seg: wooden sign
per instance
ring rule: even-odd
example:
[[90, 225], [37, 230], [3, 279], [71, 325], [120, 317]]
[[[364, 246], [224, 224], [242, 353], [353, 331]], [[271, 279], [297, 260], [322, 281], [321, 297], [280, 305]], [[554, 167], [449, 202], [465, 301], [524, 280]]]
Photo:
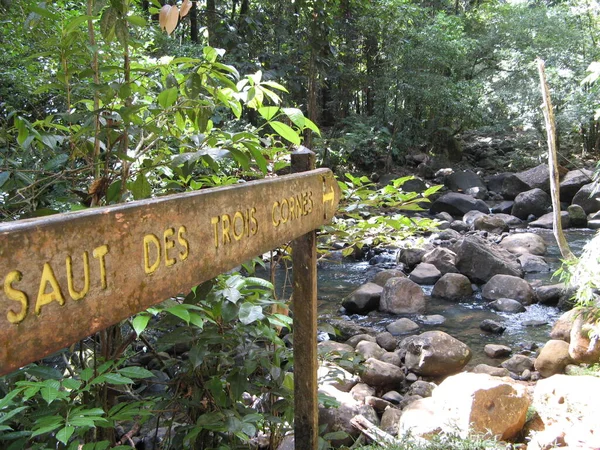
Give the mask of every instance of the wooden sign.
[[332, 218], [339, 202], [339, 192], [336, 180], [327, 168], [292, 175], [223, 187], [35, 219], [0, 224], [0, 376], [56, 351], [166, 299], [233, 268], [241, 263], [317, 228]]

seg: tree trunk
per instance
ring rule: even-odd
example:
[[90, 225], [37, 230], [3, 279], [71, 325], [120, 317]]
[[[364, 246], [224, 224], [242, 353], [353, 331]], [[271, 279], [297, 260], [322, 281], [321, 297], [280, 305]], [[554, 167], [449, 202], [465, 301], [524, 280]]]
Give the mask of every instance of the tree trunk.
[[560, 251], [562, 256], [565, 260], [571, 260], [575, 258], [570, 249], [562, 229], [559, 184], [559, 176], [557, 159], [556, 142], [555, 143], [556, 131], [553, 110], [549, 90], [546, 81], [543, 59], [537, 59], [540, 79], [541, 90], [543, 99], [543, 109], [546, 127], [549, 153], [548, 162], [550, 173], [550, 186], [553, 210], [553, 231]]
[[207, 0], [206, 5], [206, 23], [208, 34], [209, 45], [212, 47], [218, 47], [218, 42], [216, 34], [217, 24], [218, 24], [216, 6], [216, 0]]
[[197, 1], [193, 0], [189, 15], [190, 19], [190, 38], [192, 42], [197, 43], [199, 42], [199, 32], [197, 12], [198, 10], [197, 5]]

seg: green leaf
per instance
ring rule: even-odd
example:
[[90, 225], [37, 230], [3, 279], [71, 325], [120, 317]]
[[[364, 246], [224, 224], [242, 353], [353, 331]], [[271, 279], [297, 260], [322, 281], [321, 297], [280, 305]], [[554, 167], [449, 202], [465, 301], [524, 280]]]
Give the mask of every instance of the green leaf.
[[51, 171], [55, 170], [62, 166], [68, 161], [69, 157], [68, 155], [63, 153], [64, 154], [59, 154], [54, 157], [47, 162], [44, 166], [45, 170]]
[[37, 5], [32, 5], [34, 4], [29, 5], [29, 9], [33, 12], [43, 17], [45, 17], [55, 22], [59, 22], [61, 20], [60, 19], [59, 15], [55, 14], [50, 11], [46, 9], [46, 3], [42, 2]]
[[127, 47], [129, 39], [129, 32], [127, 22], [127, 20], [123, 18], [119, 18], [115, 23], [114, 31], [118, 41], [123, 47]]
[[190, 314], [187, 308], [182, 305], [176, 305], [167, 309], [166, 312], [167, 312], [183, 320], [187, 323], [189, 324], [190, 316]]
[[157, 101], [160, 106], [164, 109], [171, 107], [177, 101], [178, 97], [178, 87], [172, 87], [161, 92], [158, 96]]
[[305, 117], [301, 110], [297, 108], [281, 108], [284, 113], [298, 128], [303, 129], [305, 125]]
[[0, 172], [0, 188], [7, 182], [10, 177], [10, 172], [6, 171], [4, 172]]
[[292, 143], [296, 145], [300, 145], [301, 141], [297, 133], [289, 126], [281, 122], [277, 121], [269, 122], [269, 124], [278, 135]]
[[123, 376], [117, 373], [107, 373], [93, 381], [95, 381], [99, 378], [103, 377], [105, 382], [109, 384], [118, 385], [132, 384], [133, 380], [129, 378]]
[[70, 438], [73, 434], [75, 430], [76, 429], [72, 426], [65, 426], [64, 428], [59, 431], [56, 435], [56, 439], [63, 443], [63, 444], [67, 444]]
[[60, 386], [60, 382], [56, 380], [47, 380], [43, 382], [43, 385], [40, 391], [40, 393], [43, 399], [49, 404], [50, 404], [58, 397], [59, 393]]
[[80, 377], [84, 382], [88, 382], [94, 375], [93, 369], [88, 367], [80, 372]]
[[141, 334], [146, 328], [148, 324], [151, 317], [150, 315], [144, 314], [138, 314], [132, 321], [132, 325], [137, 335], [138, 336], [142, 335]]
[[132, 192], [134, 199], [137, 200], [148, 198], [151, 196], [151, 185], [147, 180], [145, 175], [143, 172], [139, 172], [134, 182], [130, 184], [130, 188]]
[[152, 372], [142, 367], [136, 366], [129, 366], [118, 370], [118, 373], [122, 375], [134, 379], [152, 378], [154, 375]]
[[17, 141], [20, 146], [23, 146], [26, 140], [29, 135], [29, 130], [26, 124], [25, 120], [19, 117], [16, 117], [14, 121], [16, 127], [18, 131]]
[[64, 28], [64, 34], [68, 34], [74, 31], [84, 23], [93, 18], [92, 16], [83, 15], [81, 16], [76, 17], [67, 24]]
[[266, 120], [268, 121], [270, 120], [276, 115], [280, 108], [277, 106], [271, 106], [267, 107], [262, 107], [258, 109], [259, 114]]
[[227, 406], [227, 399], [221, 380], [216, 376], [208, 381], [205, 386], [209, 391], [213, 397], [217, 406], [223, 407]]
[[304, 128], [307, 128], [311, 130], [316, 134], [321, 137], [321, 133], [319, 129], [315, 123], [311, 120], [309, 118], [305, 118], [304, 124]]
[[147, 24], [146, 20], [143, 17], [135, 15], [131, 15], [126, 18], [128, 22], [135, 26], [141, 27], [145, 27]]
[[14, 409], [3, 415], [0, 415], [0, 423], [8, 422], [11, 418], [25, 410], [29, 408], [28, 406], [22, 406]]
[[239, 319], [244, 325], [248, 325], [265, 317], [260, 306], [249, 304], [251, 303], [245, 303], [241, 305], [239, 312]]
[[276, 82], [272, 81], [264, 81], [262, 84], [281, 91], [288, 93], [288, 90], [282, 85]]
[[107, 7], [109, 8], [105, 9], [100, 20], [100, 31], [103, 37], [107, 44], [112, 42], [114, 38], [115, 34], [115, 27], [118, 17], [116, 9], [112, 7]]

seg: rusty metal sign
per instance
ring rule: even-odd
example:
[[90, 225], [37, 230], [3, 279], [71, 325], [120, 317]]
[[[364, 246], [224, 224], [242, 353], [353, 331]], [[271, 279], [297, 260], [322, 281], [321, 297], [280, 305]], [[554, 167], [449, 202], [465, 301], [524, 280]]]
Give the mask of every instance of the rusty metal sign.
[[287, 176], [77, 212], [56, 215], [40, 219], [0, 223], [0, 376], [67, 346], [168, 298], [233, 268], [241, 263], [317, 228], [332, 218], [339, 202], [339, 190], [333, 174], [326, 168]]

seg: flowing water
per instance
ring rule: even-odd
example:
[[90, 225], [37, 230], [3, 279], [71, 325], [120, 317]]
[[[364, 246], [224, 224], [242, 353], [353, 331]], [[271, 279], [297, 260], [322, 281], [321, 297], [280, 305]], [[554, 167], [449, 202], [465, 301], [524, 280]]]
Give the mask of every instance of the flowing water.
[[[553, 323], [562, 314], [556, 307], [535, 304], [528, 306], [526, 312], [514, 314], [496, 312], [487, 307], [479, 292], [459, 303], [451, 302], [429, 297], [427, 315], [440, 314], [446, 319], [442, 325], [426, 325], [423, 316], [415, 315], [394, 316], [377, 312], [373, 312], [366, 316], [356, 315], [349, 316], [341, 314], [340, 307], [342, 299], [362, 284], [369, 280], [381, 267], [370, 266], [368, 262], [344, 261], [319, 262], [318, 271], [319, 321], [323, 322], [328, 318], [345, 319], [384, 332], [385, 326], [401, 317], [408, 317], [420, 325], [420, 332], [432, 330], [442, 330], [470, 346], [473, 354], [469, 367], [480, 363], [498, 365], [499, 361], [488, 358], [483, 351], [484, 346], [489, 343], [509, 345], [514, 351], [525, 350], [532, 350], [546, 342]], [[548, 250], [545, 257], [551, 268], [550, 272], [527, 274], [525, 278], [534, 286], [558, 283], [557, 279], [551, 279], [553, 272], [560, 266], [560, 255], [551, 230], [528, 229], [523, 231], [534, 232], [542, 236], [548, 245]], [[578, 256], [583, 247], [591, 238], [594, 233], [590, 230], [566, 230], [567, 238], [573, 252]], [[492, 319], [506, 326], [505, 333], [498, 335], [484, 332], [479, 329], [479, 324], [485, 319]], [[429, 296], [433, 286], [422, 286], [425, 293]], [[382, 255], [390, 261], [394, 261], [394, 254]], [[280, 272], [276, 278], [283, 278]], [[394, 266], [388, 262], [387, 267]]]

